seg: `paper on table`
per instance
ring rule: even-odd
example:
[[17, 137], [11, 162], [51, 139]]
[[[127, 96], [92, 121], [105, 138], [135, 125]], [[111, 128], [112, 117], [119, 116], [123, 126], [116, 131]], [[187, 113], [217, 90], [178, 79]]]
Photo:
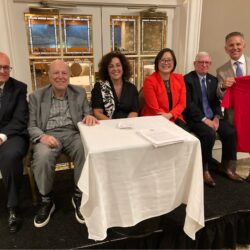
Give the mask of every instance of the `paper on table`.
[[176, 143], [183, 142], [184, 140], [185, 139], [181, 136], [177, 134], [172, 133], [165, 129], [147, 129], [143, 130], [139, 130], [137, 131], [138, 133], [139, 134], [152, 143], [154, 147], [158, 147]]

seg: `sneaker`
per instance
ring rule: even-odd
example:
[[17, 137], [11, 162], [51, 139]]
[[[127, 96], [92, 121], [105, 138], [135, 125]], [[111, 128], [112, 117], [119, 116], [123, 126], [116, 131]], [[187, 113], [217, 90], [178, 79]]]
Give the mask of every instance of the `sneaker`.
[[79, 197], [73, 196], [72, 199], [72, 204], [75, 209], [75, 216], [77, 220], [79, 223], [84, 224], [85, 222], [83, 217], [80, 211], [81, 197]]
[[47, 225], [50, 219], [51, 214], [53, 213], [55, 209], [55, 205], [53, 201], [49, 201], [51, 202], [42, 202], [40, 207], [34, 219], [34, 226], [39, 228], [44, 226]]

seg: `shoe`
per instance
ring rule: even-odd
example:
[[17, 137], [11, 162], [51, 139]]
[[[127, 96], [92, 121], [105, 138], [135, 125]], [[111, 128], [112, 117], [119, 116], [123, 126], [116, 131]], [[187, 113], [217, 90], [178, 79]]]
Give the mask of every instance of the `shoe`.
[[42, 227], [43, 227], [48, 224], [49, 221], [51, 216], [55, 209], [55, 205], [53, 201], [49, 201], [51, 202], [42, 202], [40, 207], [34, 219], [34, 226], [39, 228]]
[[206, 171], [203, 171], [203, 177], [204, 183], [208, 185], [210, 187], [215, 187], [216, 185], [216, 184], [210, 174], [208, 170], [204, 170]]
[[242, 178], [234, 172], [234, 171], [229, 168], [225, 169], [225, 166], [224, 168], [221, 164], [218, 168], [220, 172], [227, 176], [228, 178], [228, 179], [238, 182], [243, 182], [243, 178]]
[[75, 216], [78, 222], [82, 224], [86, 223], [85, 222], [83, 217], [80, 211], [81, 199], [81, 197], [73, 196], [72, 199], [72, 204], [75, 209]]
[[231, 180], [238, 182], [243, 182], [243, 178], [242, 178], [237, 174], [236, 173], [237, 162], [236, 160], [232, 160], [226, 161], [224, 160], [218, 167], [219, 171], [225, 175]]
[[243, 182], [243, 178], [242, 178], [237, 174], [232, 171], [233, 170], [227, 169], [225, 172], [225, 173], [229, 179], [237, 182]]
[[16, 207], [12, 207], [8, 208], [9, 213], [8, 222], [9, 231], [10, 233], [14, 233], [17, 232], [18, 228], [18, 219], [17, 214]]

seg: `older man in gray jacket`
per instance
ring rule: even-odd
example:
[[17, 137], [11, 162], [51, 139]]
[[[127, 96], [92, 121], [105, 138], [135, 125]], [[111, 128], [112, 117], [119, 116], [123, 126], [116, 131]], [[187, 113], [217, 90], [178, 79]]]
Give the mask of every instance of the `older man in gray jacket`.
[[91, 115], [91, 110], [87, 99], [85, 89], [75, 86], [69, 84], [70, 70], [68, 65], [64, 61], [56, 60], [51, 63], [49, 71], [49, 78], [51, 84], [34, 92], [30, 95], [29, 102], [30, 119], [28, 129], [33, 146], [33, 161], [32, 166], [35, 178], [41, 197], [41, 205], [34, 219], [34, 225], [37, 227], [43, 227], [49, 222], [51, 214], [55, 211], [55, 205], [53, 199], [53, 184], [54, 180], [56, 159], [62, 150], [69, 154], [74, 163], [74, 171], [75, 191], [72, 199], [72, 203], [75, 208], [76, 219], [81, 223], [85, 223], [79, 209], [81, 201], [81, 193], [77, 186], [77, 183], [81, 173], [85, 160], [84, 150], [77, 125], [80, 120], [87, 125], [94, 125], [98, 122], [96, 118]]

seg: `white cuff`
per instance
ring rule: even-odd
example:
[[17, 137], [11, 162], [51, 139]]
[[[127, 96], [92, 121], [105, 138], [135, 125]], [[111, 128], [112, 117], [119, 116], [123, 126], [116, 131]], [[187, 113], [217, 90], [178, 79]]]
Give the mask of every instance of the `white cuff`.
[[0, 132], [0, 138], [4, 143], [7, 139], [7, 136], [5, 134], [1, 134]]

